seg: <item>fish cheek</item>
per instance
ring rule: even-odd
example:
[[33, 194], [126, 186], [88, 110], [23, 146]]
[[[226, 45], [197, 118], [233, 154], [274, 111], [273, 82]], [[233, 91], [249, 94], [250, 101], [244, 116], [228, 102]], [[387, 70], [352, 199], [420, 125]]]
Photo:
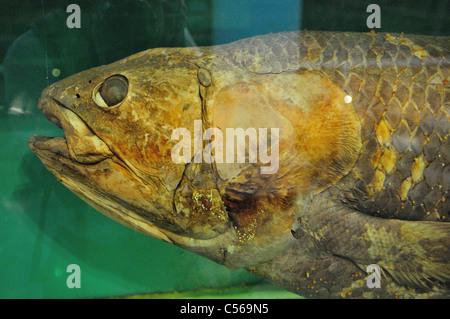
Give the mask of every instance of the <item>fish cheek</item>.
[[[174, 190], [181, 181], [185, 165], [172, 161], [172, 151], [178, 140], [171, 138], [173, 131], [178, 128], [185, 128], [193, 133], [195, 119], [201, 119], [200, 106], [190, 108], [184, 111], [182, 103], [176, 103], [178, 99], [168, 95], [171, 90], [160, 89], [154, 89], [152, 100], [146, 98], [147, 90], [139, 90], [134, 97], [117, 108], [100, 114], [97, 131], [101, 137], [111, 148], [114, 154], [118, 156], [140, 178], [146, 182], [154, 184], [153, 180], [158, 179], [167, 189]], [[191, 100], [185, 100], [193, 105], [196, 101], [191, 98]], [[191, 143], [193, 144], [193, 137]]]

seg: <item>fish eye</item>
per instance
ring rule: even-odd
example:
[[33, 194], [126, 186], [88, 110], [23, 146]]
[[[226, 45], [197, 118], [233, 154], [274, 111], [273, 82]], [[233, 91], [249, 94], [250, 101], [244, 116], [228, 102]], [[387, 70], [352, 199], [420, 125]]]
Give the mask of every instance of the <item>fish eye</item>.
[[127, 95], [128, 91], [128, 80], [124, 76], [120, 75], [115, 75], [108, 78], [98, 87], [94, 88], [93, 96], [94, 102], [100, 106], [105, 107], [109, 107], [114, 106], [118, 104], [124, 100]]

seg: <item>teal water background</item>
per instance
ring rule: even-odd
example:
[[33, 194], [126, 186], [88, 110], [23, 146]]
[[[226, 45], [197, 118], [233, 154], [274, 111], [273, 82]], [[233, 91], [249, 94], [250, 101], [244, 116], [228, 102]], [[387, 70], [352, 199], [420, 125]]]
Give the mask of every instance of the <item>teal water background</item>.
[[[0, 166], [0, 298], [70, 298], [120, 296], [133, 294], [199, 290], [205, 288], [220, 289], [233, 286], [266, 284], [263, 280], [243, 270], [233, 271], [199, 256], [128, 229], [98, 213], [57, 181], [27, 147], [27, 139], [32, 134], [60, 136], [63, 132], [46, 120], [36, 107], [40, 92], [48, 85], [65, 77], [91, 67], [108, 63], [151, 47], [219, 44], [260, 34], [301, 29], [368, 32], [366, 7], [371, 1], [346, 1], [250, 0], [238, 1], [216, 0], [156, 1], [121, 0], [113, 1], [43, 1], [27, 0], [10, 1], [0, 0], [0, 25]], [[434, 1], [429, 5], [422, 1], [377, 1], [382, 10], [382, 28], [376, 31], [444, 35], [449, 33], [449, 1]], [[67, 15], [66, 8], [71, 3], [79, 4], [81, 9], [81, 29], [69, 29], [66, 24]], [[81, 270], [81, 288], [68, 288], [66, 282], [69, 273], [65, 270], [69, 264], [78, 264]], [[271, 287], [265, 297], [277, 296]], [[262, 297], [259, 288], [256, 296]]]

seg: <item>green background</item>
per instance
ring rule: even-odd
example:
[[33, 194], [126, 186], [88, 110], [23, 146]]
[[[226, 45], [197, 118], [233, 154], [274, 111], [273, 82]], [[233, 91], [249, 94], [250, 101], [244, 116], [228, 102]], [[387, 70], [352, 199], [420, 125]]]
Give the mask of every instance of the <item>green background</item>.
[[[40, 92], [49, 84], [87, 68], [111, 62], [131, 54], [151, 47], [193, 45], [185, 36], [185, 28], [197, 45], [219, 44], [263, 33], [302, 29], [356, 31], [367, 31], [365, 7], [372, 1], [321, 1], [273, 0], [217, 1], [185, 0], [185, 5], [180, 1], [137, 1], [133, 0], [111, 1], [1, 1], [0, 14], [0, 89], [0, 298], [71, 298], [121, 296], [133, 294], [145, 294], [149, 297], [274, 297], [289, 298], [295, 296], [272, 286], [243, 270], [232, 271], [187, 251], [145, 236], [124, 227], [101, 215], [56, 181], [26, 146], [28, 137], [32, 134], [52, 136], [63, 135], [61, 131], [46, 120], [36, 107]], [[449, 1], [394, 1], [376, 1], [382, 9], [382, 29], [378, 31], [449, 35]], [[77, 3], [82, 9], [82, 29], [68, 29], [65, 24], [67, 5]], [[78, 264], [81, 269], [81, 289], [68, 289], [66, 267], [71, 264]], [[191, 293], [154, 295], [178, 291]], [[56, 77], [51, 74], [57, 68], [61, 74]]]

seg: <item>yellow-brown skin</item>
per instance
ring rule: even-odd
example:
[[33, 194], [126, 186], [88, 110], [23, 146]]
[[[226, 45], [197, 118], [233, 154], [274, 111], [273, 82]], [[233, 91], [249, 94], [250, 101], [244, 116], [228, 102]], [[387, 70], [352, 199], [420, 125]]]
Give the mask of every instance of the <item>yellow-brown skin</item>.
[[[311, 51], [304, 54], [305, 66], [296, 66], [300, 60], [279, 66], [256, 53], [257, 42], [271, 40], [270, 36], [211, 48], [154, 49], [143, 52], [109, 65], [91, 69], [56, 83], [42, 92], [39, 107], [49, 119], [64, 129], [66, 138], [50, 139], [32, 136], [29, 146], [60, 181], [95, 208], [128, 227], [188, 249], [234, 269], [245, 268], [300, 294], [313, 297], [417, 297], [443, 294], [440, 289], [432, 285], [433, 292], [422, 291], [424, 277], [446, 283], [450, 272], [444, 260], [435, 260], [435, 254], [448, 253], [448, 224], [406, 223], [402, 221], [384, 220], [357, 212], [352, 205], [342, 206], [343, 197], [349, 201], [355, 184], [365, 172], [359, 165], [362, 154], [370, 157], [370, 164], [384, 174], [392, 173], [397, 151], [383, 148], [392, 133], [383, 121], [372, 124], [380, 144], [370, 153], [366, 151], [370, 139], [361, 107], [345, 100], [347, 93], [328, 69], [315, 68], [313, 62], [326, 52]], [[172, 161], [171, 150], [178, 141], [171, 140], [172, 130], [184, 127], [194, 132], [194, 121], [202, 119], [203, 128], [218, 127], [225, 134], [226, 128], [278, 128], [280, 132], [279, 149], [279, 170], [274, 174], [261, 174], [261, 163], [201, 163], [177, 164]], [[128, 93], [123, 101], [112, 107], [97, 105], [94, 95], [104, 81], [113, 75], [123, 75], [128, 81]], [[377, 262], [383, 269], [388, 288], [378, 291], [365, 288], [365, 266]], [[375, 171], [373, 179], [364, 190], [363, 198], [382, 190], [385, 177]], [[419, 159], [410, 179], [403, 182], [399, 195], [407, 200], [409, 183], [416, 182], [421, 163]], [[408, 264], [418, 268], [421, 261], [427, 261], [427, 267], [408, 272]], [[418, 290], [410, 289], [411, 277], [418, 276]], [[417, 234], [426, 234], [429, 244], [415, 240]], [[396, 254], [405, 253], [404, 248], [411, 258], [396, 259]], [[275, 43], [270, 45], [271, 51], [281, 56]], [[382, 241], [394, 248], [387, 250]], [[422, 260], [415, 259], [420, 250]]]

